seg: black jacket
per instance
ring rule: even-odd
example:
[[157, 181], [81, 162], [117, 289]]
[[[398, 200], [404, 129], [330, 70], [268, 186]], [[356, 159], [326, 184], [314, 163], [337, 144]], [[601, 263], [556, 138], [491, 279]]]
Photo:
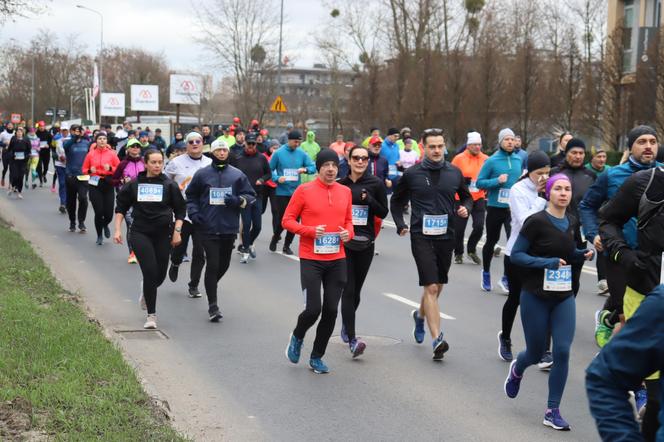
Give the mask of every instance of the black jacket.
[[561, 166], [565, 161], [566, 156], [564, 152], [559, 152], [552, 156], [551, 155], [550, 161], [551, 167], [554, 168]]
[[[382, 180], [370, 174], [368, 170], [355, 183], [348, 175], [337, 182], [348, 187], [351, 189], [352, 201], [353, 206], [368, 206], [368, 213], [366, 225], [356, 225], [354, 222], [354, 229], [355, 235], [365, 236], [371, 240], [375, 240], [375, 236], [374, 217], [385, 218], [388, 213], [388, 208], [386, 192], [384, 184]], [[366, 199], [363, 200], [361, 196], [364, 190], [366, 190]]]
[[446, 161], [441, 169], [434, 170], [426, 168], [425, 163], [420, 163], [408, 168], [398, 182], [391, 199], [390, 208], [398, 233], [407, 226], [403, 218], [403, 210], [409, 200], [412, 207], [410, 222], [410, 233], [422, 234], [423, 215], [448, 215], [447, 231], [444, 235], [434, 236], [427, 236], [433, 239], [448, 239], [454, 237], [455, 195], [459, 196], [460, 202], [470, 213], [473, 203], [472, 197], [466, 185], [462, 172], [455, 166]]
[[577, 168], [572, 168], [565, 160], [557, 167], [552, 167], [550, 174], [550, 176], [559, 173], [563, 173], [570, 179], [572, 186], [572, 199], [568, 208], [568, 213], [572, 214], [579, 221], [578, 207], [585, 195], [596, 179], [596, 175], [582, 165]]
[[[27, 161], [30, 157], [31, 149], [31, 145], [30, 141], [26, 138], [18, 138], [15, 134], [10, 141], [7, 151], [10, 156], [11, 161]], [[23, 153], [23, 159], [17, 159], [17, 153]]]
[[[257, 152], [253, 155], [248, 155], [244, 152], [238, 156], [232, 165], [242, 171], [247, 177], [254, 190], [257, 192], [264, 186], [262, 184], [270, 179], [272, 175], [269, 164], [264, 155]], [[261, 184], [260, 186], [255, 183], [260, 180]]]
[[[117, 194], [115, 213], [120, 213], [126, 216], [127, 211], [133, 207], [131, 229], [143, 232], [151, 232], [157, 229], [168, 228], [173, 221], [173, 216], [178, 220], [184, 220], [186, 213], [186, 204], [178, 185], [164, 174], [154, 177], [147, 177], [146, 172], [141, 172], [136, 179], [131, 181], [123, 186]], [[139, 188], [141, 192], [141, 199], [151, 199], [154, 201], [139, 201]], [[159, 190], [162, 194], [159, 199]]]
[[[611, 259], [626, 266], [626, 281], [628, 286], [644, 295], [650, 293], [660, 282], [661, 260], [664, 249], [664, 203], [656, 204], [664, 199], [664, 172], [657, 168], [637, 172], [628, 178], [613, 198], [599, 209], [599, 233], [603, 244]], [[631, 251], [623, 236], [623, 227], [631, 217], [637, 217], [637, 252]], [[646, 200], [656, 202], [646, 211]]]

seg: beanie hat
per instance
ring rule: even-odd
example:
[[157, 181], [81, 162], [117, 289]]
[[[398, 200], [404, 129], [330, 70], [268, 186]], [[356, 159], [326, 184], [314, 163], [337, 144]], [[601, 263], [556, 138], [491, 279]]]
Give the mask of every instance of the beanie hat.
[[627, 144], [627, 148], [631, 150], [634, 143], [640, 136], [645, 135], [652, 135], [657, 137], [657, 133], [656, 133], [655, 129], [650, 126], [646, 125], [640, 125], [633, 128], [628, 134]]
[[149, 137], [149, 132], [147, 131], [141, 131], [139, 134], [139, 138], [142, 137]]
[[469, 132], [467, 135], [467, 140], [466, 144], [482, 144], [482, 141], [480, 133], [476, 132]]
[[104, 131], [100, 131], [98, 132], [97, 132], [94, 138], [94, 139], [96, 143], [97, 139], [101, 136], [106, 137], [108, 137], [106, 132]]
[[592, 156], [593, 158], [599, 154], [602, 153], [606, 153], [606, 151], [605, 149], [600, 147], [600, 148], [595, 149], [591, 149]]
[[397, 135], [399, 134], [399, 130], [396, 128], [389, 128], [386, 136]]
[[505, 137], [509, 136], [514, 137], [515, 135], [513, 131], [509, 128], [504, 128], [499, 132], [498, 139], [498, 144], [501, 145]]
[[189, 143], [189, 141], [190, 141], [197, 138], [201, 139], [203, 138], [201, 134], [197, 132], [193, 131], [187, 134], [185, 138], [185, 142]]
[[288, 140], [302, 140], [302, 135], [300, 131], [296, 129], [293, 129], [288, 135]]
[[528, 173], [532, 172], [536, 170], [550, 165], [550, 159], [548, 155], [542, 151], [538, 150], [532, 152], [528, 155], [527, 162], [527, 169]]
[[565, 148], [565, 153], [569, 152], [572, 148], [581, 148], [585, 151], [586, 147], [585, 142], [582, 140], [578, 138], [573, 138], [568, 141], [568, 142]]
[[215, 150], [222, 149], [229, 150], [228, 144], [223, 140], [218, 139], [211, 143], [210, 150], [210, 152], [214, 152]]
[[318, 154], [316, 160], [316, 168], [319, 172], [324, 163], [331, 161], [335, 163], [338, 167], [339, 163], [339, 159], [337, 153], [331, 149], [327, 148], [323, 148]]
[[547, 201], [548, 199], [549, 201], [551, 188], [552, 188], [556, 181], [563, 180], [565, 180], [571, 183], [571, 182], [568, 176], [562, 173], [557, 173], [549, 178], [546, 183], [545, 188], [545, 194]]

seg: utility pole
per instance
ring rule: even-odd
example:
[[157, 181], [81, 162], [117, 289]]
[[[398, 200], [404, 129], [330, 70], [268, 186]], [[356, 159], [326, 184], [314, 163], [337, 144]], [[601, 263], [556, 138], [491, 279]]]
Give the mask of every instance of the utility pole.
[[82, 9], [87, 10], [96, 14], [100, 17], [101, 22], [100, 31], [100, 46], [98, 59], [99, 77], [99, 122], [101, 125], [101, 115], [102, 107], [101, 96], [103, 89], [103, 63], [102, 59], [103, 51], [103, 14], [97, 10], [81, 5], [76, 5], [76, 7]]
[[36, 55], [32, 54], [31, 59], [32, 63], [31, 94], [31, 115], [32, 123], [34, 126], [35, 122], [35, 56]]
[[[283, 24], [284, 0], [281, 0], [280, 13], [279, 41], [278, 54], [278, 62], [277, 85], [277, 95], [282, 94], [281, 87], [282, 57], [282, 44]], [[281, 123], [281, 114], [279, 111], [276, 116], [276, 126], [279, 127]]]

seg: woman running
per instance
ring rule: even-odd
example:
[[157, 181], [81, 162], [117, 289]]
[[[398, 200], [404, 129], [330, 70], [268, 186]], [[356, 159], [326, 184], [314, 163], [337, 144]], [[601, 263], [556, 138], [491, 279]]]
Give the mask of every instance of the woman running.
[[[149, 148], [144, 157], [146, 170], [139, 173], [137, 178], [124, 185], [118, 193], [115, 220], [114, 242], [122, 245], [122, 222], [128, 211], [133, 208], [133, 221], [130, 228], [132, 247], [138, 259], [143, 277], [143, 292], [141, 298], [141, 307], [147, 310], [147, 319], [144, 325], [145, 329], [156, 329], [156, 305], [157, 289], [163, 282], [166, 276], [171, 248], [181, 243], [180, 231], [186, 212], [186, 205], [178, 185], [162, 173], [164, 161], [163, 152]], [[172, 220], [175, 215], [175, 227]]]
[[95, 213], [94, 221], [97, 235], [96, 245], [103, 245], [103, 240], [102, 232], [106, 238], [110, 238], [110, 230], [108, 226], [112, 220], [115, 193], [112, 183], [112, 177], [120, 161], [116, 153], [108, 143], [106, 132], [100, 131], [95, 134], [94, 142], [84, 160], [82, 168], [83, 174], [90, 175], [88, 183], [89, 187], [89, 198]]
[[29, 183], [28, 184], [29, 176], [31, 179], [32, 189], [35, 189], [37, 186], [35, 182], [39, 179], [40, 185], [42, 184], [37, 171], [37, 167], [39, 162], [40, 148], [40, 141], [36, 134], [35, 128], [31, 127], [28, 131], [28, 140], [31, 146], [30, 157], [28, 165], [30, 165], [26, 171], [25, 180], [25, 186], [28, 187]]
[[18, 127], [10, 141], [7, 150], [7, 155], [10, 159], [10, 189], [8, 192], [9, 197], [12, 193], [16, 193], [18, 198], [22, 200], [23, 180], [26, 172], [26, 168], [31, 151], [31, 143], [25, 136], [25, 129], [22, 127]]
[[559, 407], [567, 378], [570, 349], [575, 330], [575, 299], [572, 287], [572, 275], [571, 264], [592, 259], [594, 251], [576, 249], [577, 219], [565, 213], [572, 197], [571, 182], [565, 174], [556, 174], [546, 181], [545, 194], [548, 200], [547, 208], [530, 216], [525, 222], [512, 249], [510, 259], [513, 264], [522, 267], [521, 316], [527, 348], [511, 363], [504, 387], [506, 395], [511, 398], [516, 398], [526, 368], [539, 362], [544, 351], [548, 332], [552, 334], [554, 363], [550, 373], [548, 402], [544, 417], [543, 424], [558, 430], [569, 430], [570, 426], [561, 415]]
[[367, 171], [368, 167], [369, 153], [367, 149], [361, 146], [355, 146], [349, 151], [350, 173], [338, 182], [350, 188], [352, 195], [352, 211], [355, 236], [353, 240], [346, 243], [347, 282], [343, 292], [341, 303], [342, 323], [341, 337], [344, 342], [348, 343], [353, 359], [364, 353], [367, 344], [355, 336], [355, 314], [360, 302], [360, 293], [369, 270], [374, 254], [375, 229], [374, 218], [383, 219], [389, 213], [385, 188], [381, 180]]

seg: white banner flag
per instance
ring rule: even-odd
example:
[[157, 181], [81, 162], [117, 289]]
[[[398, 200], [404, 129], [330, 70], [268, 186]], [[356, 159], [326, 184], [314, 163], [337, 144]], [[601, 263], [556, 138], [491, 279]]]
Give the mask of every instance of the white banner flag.
[[98, 68], [96, 63], [94, 64], [93, 73], [93, 86], [92, 97], [93, 99], [97, 97], [99, 93], [99, 81]]

